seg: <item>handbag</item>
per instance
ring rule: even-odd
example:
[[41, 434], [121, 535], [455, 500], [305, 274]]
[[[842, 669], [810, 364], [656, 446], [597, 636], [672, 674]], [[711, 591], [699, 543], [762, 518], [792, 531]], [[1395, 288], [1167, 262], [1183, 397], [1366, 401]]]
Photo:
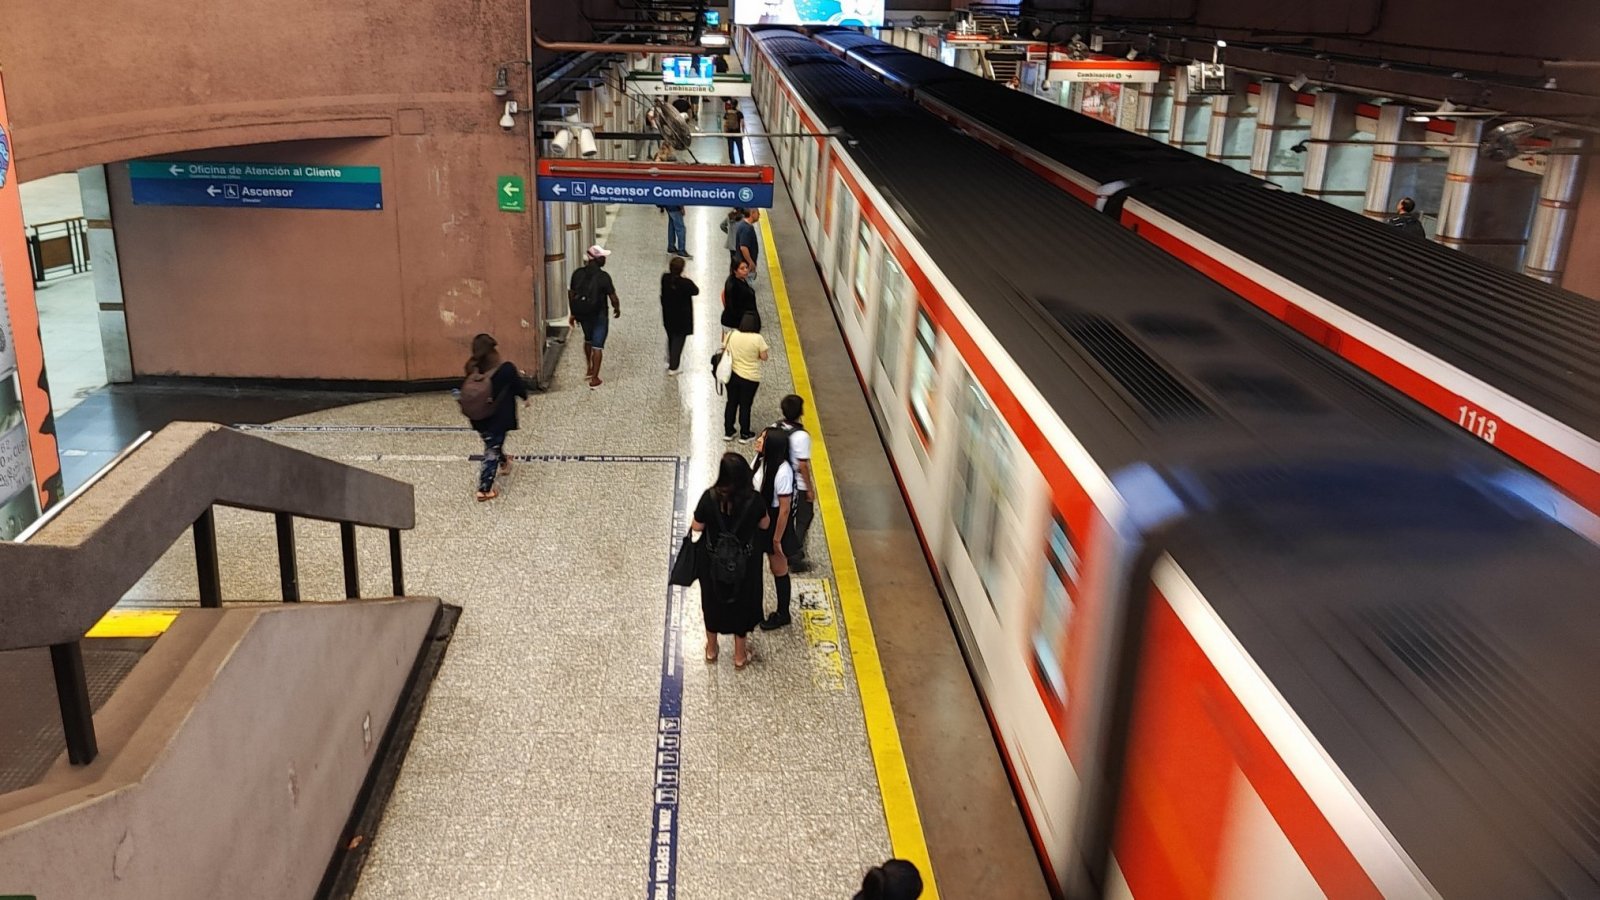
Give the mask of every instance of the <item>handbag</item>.
[[692, 533], [684, 535], [677, 555], [672, 566], [669, 578], [669, 584], [674, 586], [689, 587], [698, 579], [696, 560], [697, 548]]

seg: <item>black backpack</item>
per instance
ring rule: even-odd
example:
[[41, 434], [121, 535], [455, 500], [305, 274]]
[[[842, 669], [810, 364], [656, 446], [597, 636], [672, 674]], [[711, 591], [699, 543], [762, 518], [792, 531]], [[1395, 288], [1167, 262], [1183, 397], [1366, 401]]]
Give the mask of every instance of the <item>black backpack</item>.
[[572, 284], [573, 295], [569, 303], [570, 312], [579, 319], [587, 319], [601, 308], [602, 298], [595, 297], [595, 286], [599, 280], [598, 275], [591, 266], [587, 266], [574, 277]]
[[[739, 538], [735, 532], [728, 527], [728, 522], [721, 512], [719, 503], [717, 511], [719, 530], [709, 547], [710, 568], [712, 580], [722, 585], [732, 587], [742, 584], [752, 551], [750, 542]], [[748, 510], [749, 504], [757, 498], [752, 497], [739, 512], [736, 521], [741, 521]]]

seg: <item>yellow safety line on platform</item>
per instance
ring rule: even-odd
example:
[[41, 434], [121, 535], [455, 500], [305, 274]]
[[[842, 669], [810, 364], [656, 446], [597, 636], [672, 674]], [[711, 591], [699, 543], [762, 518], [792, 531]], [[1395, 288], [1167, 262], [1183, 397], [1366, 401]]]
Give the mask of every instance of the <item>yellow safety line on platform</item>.
[[86, 633], [87, 638], [154, 638], [164, 633], [179, 614], [180, 610], [111, 610]]
[[761, 220], [764, 250], [796, 393], [804, 398], [812, 411], [806, 426], [813, 438], [812, 467], [818, 493], [818, 514], [823, 522], [852, 655], [891, 844], [895, 856], [913, 862], [925, 878], [924, 899], [936, 900], [938, 894], [931, 862], [881, 664], [823, 434], [776, 247], [768, 221]]

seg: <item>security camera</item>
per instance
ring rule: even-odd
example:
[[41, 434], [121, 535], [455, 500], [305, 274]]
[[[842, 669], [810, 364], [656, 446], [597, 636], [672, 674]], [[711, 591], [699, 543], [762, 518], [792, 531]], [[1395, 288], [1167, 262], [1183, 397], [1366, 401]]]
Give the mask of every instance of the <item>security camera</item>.
[[551, 140], [549, 148], [550, 155], [556, 157], [565, 157], [573, 137], [571, 130], [562, 127]]
[[508, 131], [512, 130], [515, 125], [514, 115], [518, 110], [518, 106], [515, 100], [510, 100], [505, 103], [504, 108], [504, 112], [499, 121], [499, 126]]
[[587, 128], [583, 128], [578, 131], [578, 145], [580, 157], [587, 159], [597, 156], [597, 148], [592, 129]]

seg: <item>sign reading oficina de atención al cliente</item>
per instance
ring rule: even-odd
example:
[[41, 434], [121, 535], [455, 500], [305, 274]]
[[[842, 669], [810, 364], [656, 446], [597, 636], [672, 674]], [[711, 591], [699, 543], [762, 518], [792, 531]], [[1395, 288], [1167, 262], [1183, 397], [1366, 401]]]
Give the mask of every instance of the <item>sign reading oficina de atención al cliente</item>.
[[128, 163], [134, 204], [149, 205], [358, 210], [382, 210], [381, 172], [380, 167], [291, 163], [219, 162], [180, 160], [147, 160]]

